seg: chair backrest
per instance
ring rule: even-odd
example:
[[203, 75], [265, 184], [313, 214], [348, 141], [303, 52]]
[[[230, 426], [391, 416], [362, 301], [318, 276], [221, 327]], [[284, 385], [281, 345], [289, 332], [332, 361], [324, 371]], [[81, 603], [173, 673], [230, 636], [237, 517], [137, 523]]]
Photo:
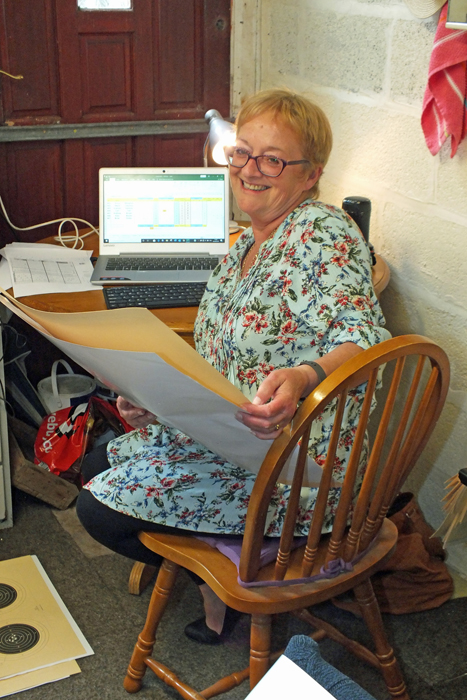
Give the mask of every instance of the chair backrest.
[[[336, 452], [345, 428], [343, 418], [347, 402], [358, 395], [360, 404], [360, 415], [356, 429], [327, 547], [326, 563], [339, 558], [349, 562], [368, 546], [379, 531], [388, 509], [426, 445], [443, 407], [449, 386], [449, 362], [444, 350], [424, 336], [406, 335], [387, 340], [358, 354], [329, 375], [302, 404], [294, 417], [290, 433], [283, 432], [272, 444], [259, 471], [249, 503], [239, 569], [240, 577], [244, 582], [253, 581], [260, 567], [259, 561], [268, 508], [278, 476], [288, 459], [293, 455], [295, 466], [274, 573], [275, 580], [281, 580], [286, 576], [300, 504], [300, 498], [307, 458], [308, 443], [312, 424], [330, 403], [334, 402], [334, 421], [301, 567], [301, 576], [308, 577], [312, 571], [321, 535], [336, 462]], [[364, 479], [357, 493], [361, 460], [368, 433], [372, 434]], [[378, 405], [369, 424], [370, 414], [375, 404], [375, 397]]]

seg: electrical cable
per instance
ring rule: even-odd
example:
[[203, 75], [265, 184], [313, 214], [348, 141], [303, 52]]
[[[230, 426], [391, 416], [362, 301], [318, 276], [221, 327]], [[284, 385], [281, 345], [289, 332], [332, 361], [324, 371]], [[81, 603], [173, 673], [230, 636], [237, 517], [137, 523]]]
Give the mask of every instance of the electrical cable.
[[[60, 218], [35, 225], [21, 228], [14, 225], [10, 220], [6, 211], [2, 198], [0, 197], [0, 206], [6, 220], [10, 227], [17, 231], [27, 231], [53, 224], [59, 223], [58, 235], [53, 239], [65, 247], [71, 247], [66, 244], [69, 243], [73, 243], [72, 249], [76, 249], [79, 243], [78, 249], [82, 249], [84, 246], [84, 238], [94, 233], [98, 233], [98, 229], [85, 220], [78, 218]], [[79, 230], [75, 222], [80, 222], [85, 224], [92, 229], [87, 233], [79, 235]], [[74, 234], [70, 233], [62, 234], [62, 228], [65, 223], [70, 223], [74, 229]]]
[[[11, 410], [14, 410], [7, 400], [5, 388], [4, 384], [2, 379], [0, 379], [0, 388], [1, 390], [0, 401], [4, 403], [6, 409], [9, 405]], [[0, 332], [2, 335], [2, 351], [3, 349], [2, 356], [0, 362], [3, 362], [5, 353], [3, 345], [3, 331], [6, 330], [7, 326], [4, 322], [0, 320]], [[11, 329], [14, 330], [17, 336], [17, 341], [21, 337], [23, 337], [25, 342], [27, 342], [26, 337], [16, 331], [16, 329]]]
[[0, 73], [5, 75], [13, 79], [17, 80], [21, 80], [25, 77], [22, 75], [13, 75], [3, 70], [0, 70]]
[[4, 385], [1, 379], [0, 380], [0, 388], [1, 390], [0, 401], [4, 403], [5, 405], [5, 410], [9, 405], [12, 410], [13, 408], [6, 398], [6, 394]]
[[[2, 336], [3, 353], [0, 360], [6, 366], [13, 362], [22, 360], [31, 354], [31, 350], [27, 349], [27, 337], [23, 334], [19, 332], [13, 327], [0, 320], [0, 325]], [[6, 357], [14, 353], [15, 351], [20, 353], [7, 360]]]

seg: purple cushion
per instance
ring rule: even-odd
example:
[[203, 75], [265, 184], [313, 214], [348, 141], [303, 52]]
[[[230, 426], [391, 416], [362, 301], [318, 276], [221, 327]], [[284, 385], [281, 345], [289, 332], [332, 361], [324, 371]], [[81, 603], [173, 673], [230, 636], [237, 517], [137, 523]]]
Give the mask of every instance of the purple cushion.
[[[200, 536], [196, 535], [197, 539], [203, 541], [212, 547], [217, 549], [226, 556], [239, 568], [241, 549], [243, 541], [243, 537], [227, 538], [220, 536]], [[280, 543], [280, 538], [272, 538], [264, 537], [260, 557], [260, 568], [276, 559]], [[305, 537], [295, 537], [292, 543], [292, 550], [305, 544], [308, 539]]]
[[[364, 556], [367, 550], [364, 550], [357, 555], [353, 561], [347, 562], [340, 558], [333, 560], [322, 566], [319, 572], [313, 576], [282, 580], [264, 580], [247, 582], [243, 581], [238, 576], [237, 581], [241, 586], [246, 588], [272, 586], [277, 587], [315, 582], [324, 579], [330, 579], [352, 570], [354, 564]], [[231, 560], [239, 571], [240, 556], [243, 538], [239, 537], [233, 538], [224, 538], [220, 536], [194, 536], [198, 539], [217, 549]], [[276, 559], [281, 538], [264, 538], [260, 556], [260, 568]], [[295, 537], [292, 542], [292, 550], [305, 544], [307, 537]]]

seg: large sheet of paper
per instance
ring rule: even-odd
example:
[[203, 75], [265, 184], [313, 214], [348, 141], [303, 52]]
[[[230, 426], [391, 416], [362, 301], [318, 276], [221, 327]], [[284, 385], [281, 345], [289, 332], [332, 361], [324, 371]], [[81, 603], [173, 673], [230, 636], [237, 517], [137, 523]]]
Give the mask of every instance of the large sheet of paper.
[[[175, 427], [192, 437], [223, 458], [256, 474], [272, 442], [257, 439], [242, 423], [234, 419], [239, 407], [248, 402], [244, 395], [182, 339], [146, 309], [134, 308], [69, 314], [38, 311], [25, 306], [4, 292], [0, 301], [42, 333], [65, 353], [103, 383], [132, 402], [154, 413], [162, 422]], [[317, 485], [321, 477], [321, 468], [309, 458], [306, 484]], [[287, 484], [292, 478], [291, 468], [287, 465], [280, 476], [280, 481]]]

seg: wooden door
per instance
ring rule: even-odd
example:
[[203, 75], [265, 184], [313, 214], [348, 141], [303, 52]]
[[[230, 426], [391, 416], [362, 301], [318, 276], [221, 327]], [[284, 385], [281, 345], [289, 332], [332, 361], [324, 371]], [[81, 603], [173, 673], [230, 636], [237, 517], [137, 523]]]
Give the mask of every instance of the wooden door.
[[[104, 166], [201, 165], [206, 129], [204, 114], [209, 108], [216, 108], [225, 116], [229, 116], [230, 68], [230, 0], [132, 0], [132, 10], [81, 10], [77, 0], [0, 0], [0, 47], [1, 68], [12, 74], [23, 74], [23, 81], [1, 75], [0, 180], [0, 193], [13, 223], [23, 227], [64, 216], [74, 216], [98, 224], [97, 170]], [[19, 233], [20, 240], [36, 240], [54, 232], [56, 227]], [[0, 229], [3, 243], [13, 239], [12, 233], [2, 219]]]

